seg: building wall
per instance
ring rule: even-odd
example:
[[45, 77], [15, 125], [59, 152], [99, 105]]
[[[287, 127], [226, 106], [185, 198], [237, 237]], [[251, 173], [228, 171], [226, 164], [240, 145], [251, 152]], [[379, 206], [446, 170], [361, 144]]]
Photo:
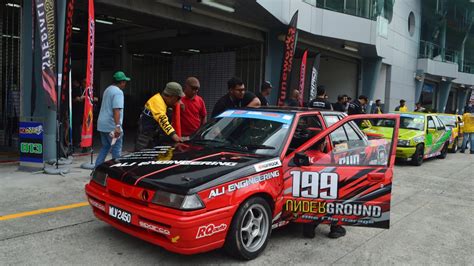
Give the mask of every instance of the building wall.
[[[386, 102], [385, 103], [387, 110], [393, 110], [399, 103], [399, 99], [406, 99], [409, 110], [414, 110], [415, 96], [415, 83], [414, 74], [417, 68], [417, 61], [421, 28], [421, 1], [405, 0], [397, 0], [394, 5], [392, 21], [388, 25], [387, 37], [381, 36], [380, 31], [377, 37], [377, 54], [383, 58], [383, 63], [390, 65], [390, 80], [387, 84], [390, 85], [389, 95], [385, 95]], [[415, 29], [412, 36], [408, 30], [408, 20], [410, 12], [413, 12], [415, 17]], [[384, 78], [380, 75], [379, 79]]]

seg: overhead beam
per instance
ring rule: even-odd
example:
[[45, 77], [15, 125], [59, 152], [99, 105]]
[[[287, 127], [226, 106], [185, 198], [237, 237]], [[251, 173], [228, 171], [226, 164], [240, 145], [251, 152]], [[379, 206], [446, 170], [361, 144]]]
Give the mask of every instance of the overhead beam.
[[125, 9], [150, 15], [185, 24], [191, 25], [237, 36], [246, 38], [260, 42], [264, 42], [264, 34], [261, 30], [254, 29], [220, 19], [204, 15], [198, 14], [194, 12], [190, 12], [167, 5], [147, 0], [136, 0], [132, 1], [126, 0], [97, 0], [96, 2]]

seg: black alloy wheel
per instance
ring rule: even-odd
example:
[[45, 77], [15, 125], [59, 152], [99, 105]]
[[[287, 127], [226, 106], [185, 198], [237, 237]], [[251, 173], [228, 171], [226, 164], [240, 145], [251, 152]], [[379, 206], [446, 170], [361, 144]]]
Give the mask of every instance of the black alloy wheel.
[[416, 146], [416, 150], [412, 157], [411, 163], [415, 166], [419, 166], [423, 163], [424, 151], [424, 144], [419, 144]]

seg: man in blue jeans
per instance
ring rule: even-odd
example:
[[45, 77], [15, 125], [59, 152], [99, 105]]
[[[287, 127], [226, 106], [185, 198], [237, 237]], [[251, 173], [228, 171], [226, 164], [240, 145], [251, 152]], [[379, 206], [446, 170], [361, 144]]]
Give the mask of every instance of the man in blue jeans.
[[[103, 163], [110, 150], [111, 151], [113, 159], [120, 157], [122, 149], [123, 137], [122, 123], [123, 121], [124, 97], [123, 90], [126, 86], [127, 81], [131, 80], [122, 71], [118, 71], [113, 76], [113, 84], [106, 88], [103, 95], [100, 111], [97, 123], [97, 130], [99, 131], [101, 139], [102, 147], [97, 157], [95, 164], [96, 167]], [[112, 143], [114, 138], [116, 139], [115, 143]]]

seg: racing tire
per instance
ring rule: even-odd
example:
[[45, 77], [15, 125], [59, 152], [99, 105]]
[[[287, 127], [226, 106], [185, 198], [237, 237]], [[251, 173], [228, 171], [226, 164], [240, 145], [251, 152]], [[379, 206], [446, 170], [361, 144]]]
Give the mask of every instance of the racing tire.
[[446, 142], [443, 147], [441, 151], [441, 154], [436, 157], [440, 159], [445, 159], [447, 157], [448, 149], [448, 142]]
[[416, 146], [416, 150], [412, 157], [411, 164], [415, 166], [419, 166], [423, 163], [424, 151], [424, 146], [423, 144], [419, 144]]
[[242, 260], [251, 260], [259, 256], [260, 253], [265, 249], [271, 234], [272, 211], [267, 201], [260, 197], [252, 197], [244, 202], [239, 208], [234, 216], [226, 238], [224, 248], [228, 254]]
[[452, 153], [457, 153], [458, 149], [458, 138], [454, 138], [456, 139], [453, 141], [453, 147], [448, 151]]

